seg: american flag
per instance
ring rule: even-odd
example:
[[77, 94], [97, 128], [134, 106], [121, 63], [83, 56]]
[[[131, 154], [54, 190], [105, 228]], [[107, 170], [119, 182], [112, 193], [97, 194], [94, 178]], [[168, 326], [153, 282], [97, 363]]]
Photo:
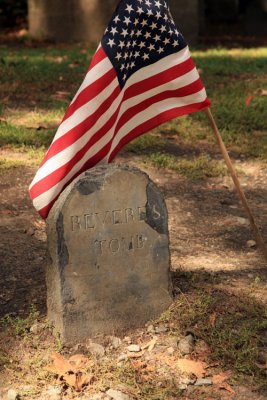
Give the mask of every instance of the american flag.
[[187, 45], [182, 35], [177, 29], [170, 13], [167, 2], [163, 0], [121, 0], [106, 30], [83, 82], [70, 105], [40, 166], [30, 186], [30, 195], [37, 210], [42, 217], [46, 218], [54, 202], [67, 185], [82, 172], [98, 164], [111, 162], [120, 149], [130, 141], [153, 128], [173, 118], [201, 110], [211, 105], [193, 62]]

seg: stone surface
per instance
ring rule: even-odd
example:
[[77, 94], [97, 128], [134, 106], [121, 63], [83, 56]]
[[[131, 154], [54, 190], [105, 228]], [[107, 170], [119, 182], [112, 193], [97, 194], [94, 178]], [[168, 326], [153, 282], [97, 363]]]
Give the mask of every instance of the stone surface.
[[194, 337], [190, 334], [184, 338], [180, 340], [178, 344], [178, 348], [183, 355], [191, 354], [193, 352], [194, 348], [195, 340], [194, 342]]
[[130, 352], [140, 352], [141, 350], [140, 346], [138, 345], [133, 344], [129, 346], [128, 345], [127, 350]]
[[65, 189], [50, 212], [47, 221], [48, 251], [49, 255], [47, 271], [48, 305], [48, 317], [65, 344], [72, 344], [98, 334], [111, 334], [124, 332], [134, 327], [138, 327], [157, 316], [171, 304], [169, 239], [168, 235], [167, 210], [162, 194], [146, 174], [135, 168], [113, 164], [92, 169], [82, 174]]

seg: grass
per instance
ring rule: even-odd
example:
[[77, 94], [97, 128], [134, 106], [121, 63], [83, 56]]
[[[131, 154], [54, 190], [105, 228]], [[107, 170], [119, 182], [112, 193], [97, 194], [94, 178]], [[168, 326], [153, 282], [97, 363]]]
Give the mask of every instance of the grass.
[[226, 172], [225, 166], [220, 162], [211, 159], [211, 157], [206, 154], [201, 154], [200, 156], [189, 159], [182, 159], [170, 154], [156, 152], [158, 153], [154, 153], [147, 158], [147, 161], [156, 167], [161, 168], [167, 168], [176, 171], [181, 175], [191, 180], [196, 180], [203, 179], [209, 177], [213, 177], [224, 176]]

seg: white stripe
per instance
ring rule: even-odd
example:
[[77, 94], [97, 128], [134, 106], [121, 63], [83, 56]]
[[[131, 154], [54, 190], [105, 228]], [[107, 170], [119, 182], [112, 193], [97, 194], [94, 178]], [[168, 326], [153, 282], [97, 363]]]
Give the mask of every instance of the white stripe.
[[109, 71], [113, 68], [113, 67], [109, 59], [106, 57], [101, 61], [94, 66], [93, 68], [88, 71], [80, 87], [74, 97], [71, 103], [72, 105], [80, 93], [90, 85], [96, 80], [100, 78]]
[[95, 97], [87, 103], [78, 109], [67, 119], [62, 122], [57, 131], [53, 140], [53, 142], [61, 137], [67, 133], [72, 129], [82, 122], [95, 112], [101, 105], [105, 101], [106, 101], [118, 85], [118, 81], [117, 77], [106, 87], [104, 87], [102, 91]]
[[[82, 137], [77, 140], [70, 146], [49, 159], [43, 165], [38, 171], [31, 186], [51, 173], [55, 170], [55, 165], [59, 168], [73, 158], [76, 153], [85, 146], [85, 145], [96, 132], [104, 126], [104, 125], [116, 111], [122, 99], [124, 92], [123, 90], [108, 110], [104, 113], [91, 129], [85, 133]], [[194, 68], [192, 71], [172, 81], [166, 83], [160, 86], [147, 91], [146, 92], [131, 98], [123, 102], [115, 123], [110, 133], [112, 136], [118, 122], [121, 117], [128, 109], [157, 94], [165, 91], [178, 89], [187, 85], [197, 80], [199, 77], [197, 70]], [[95, 108], [97, 104], [93, 104]]]
[[[166, 57], [164, 60], [165, 61], [161, 60], [156, 63], [141, 69], [131, 76], [124, 87], [123, 92], [130, 86], [134, 84], [139, 82], [140, 80], [144, 80], [166, 70], [166, 66], [168, 66], [168, 69], [185, 61], [190, 57], [190, 53], [188, 47], [186, 48], [176, 53]], [[90, 110], [91, 103], [95, 99], [93, 99], [76, 110], [70, 117], [63, 121], [59, 127], [53, 140], [54, 141], [59, 138], [65, 134], [79, 123], [80, 123], [89, 116], [88, 115], [92, 114]], [[109, 60], [107, 62], [113, 69], [113, 67]], [[87, 73], [90, 75], [94, 68]], [[93, 83], [93, 77], [90, 82]], [[99, 66], [100, 63], [96, 65]], [[87, 113], [90, 112], [90, 114]]]
[[165, 111], [175, 108], [181, 107], [192, 104], [203, 102], [207, 96], [204, 88], [198, 92], [188, 96], [177, 98], [169, 98], [158, 103], [153, 103], [150, 107], [135, 115], [118, 131], [112, 143], [112, 146], [108, 155], [107, 158], [108, 159], [111, 153], [124, 136], [125, 136], [131, 131], [138, 126]]
[[[121, 139], [127, 135], [130, 131], [149, 119], [150, 119], [165, 111], [167, 111], [173, 108], [181, 107], [188, 104], [192, 104], [204, 101], [206, 98], [206, 92], [204, 88], [201, 91], [195, 94], [181, 98], [170, 98], [151, 105], [150, 107], [136, 115], [123, 126], [118, 132], [112, 144], [112, 147], [108, 155], [102, 159], [99, 163], [107, 162], [111, 153]], [[64, 186], [82, 167], [86, 161], [92, 157], [112, 139], [112, 130], [91, 147], [83, 157], [61, 181], [50, 189], [34, 199], [34, 205], [38, 211], [51, 202], [61, 191]]]

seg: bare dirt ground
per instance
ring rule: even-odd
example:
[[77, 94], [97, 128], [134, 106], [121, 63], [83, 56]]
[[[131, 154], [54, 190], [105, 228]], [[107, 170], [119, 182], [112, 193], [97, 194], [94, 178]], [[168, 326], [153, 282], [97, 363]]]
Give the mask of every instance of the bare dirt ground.
[[[206, 273], [216, 278], [217, 287], [228, 293], [237, 293], [245, 289], [251, 289], [256, 298], [266, 305], [267, 299], [266, 283], [267, 275], [267, 267], [266, 262], [254, 242], [254, 236], [244, 211], [239, 201], [230, 177], [208, 179], [204, 181], [192, 182], [172, 171], [155, 169], [141, 164], [141, 159], [129, 152], [123, 152], [116, 161], [140, 166], [163, 191], [169, 212], [169, 223], [172, 269], [199, 274]], [[35, 172], [34, 167], [20, 167], [7, 170], [0, 176], [0, 257], [1, 261], [0, 278], [0, 318], [7, 314], [24, 316], [28, 315], [31, 305], [35, 304], [42, 316], [46, 314], [46, 296], [45, 277], [46, 243], [45, 224], [33, 208], [27, 192], [29, 184]], [[237, 167], [243, 171], [239, 179], [247, 196], [257, 223], [266, 241], [267, 235], [267, 207], [266, 203], [267, 189], [267, 165], [258, 161], [236, 160]], [[230, 398], [242, 400], [260, 400], [266, 398], [242, 386], [235, 388], [236, 395]], [[226, 397], [213, 397], [207, 388], [205, 397], [183, 397], [193, 399], [223, 399]], [[177, 293], [187, 291], [186, 282], [181, 282], [176, 289]], [[1, 373], [0, 378], [4, 382], [6, 377]]]

